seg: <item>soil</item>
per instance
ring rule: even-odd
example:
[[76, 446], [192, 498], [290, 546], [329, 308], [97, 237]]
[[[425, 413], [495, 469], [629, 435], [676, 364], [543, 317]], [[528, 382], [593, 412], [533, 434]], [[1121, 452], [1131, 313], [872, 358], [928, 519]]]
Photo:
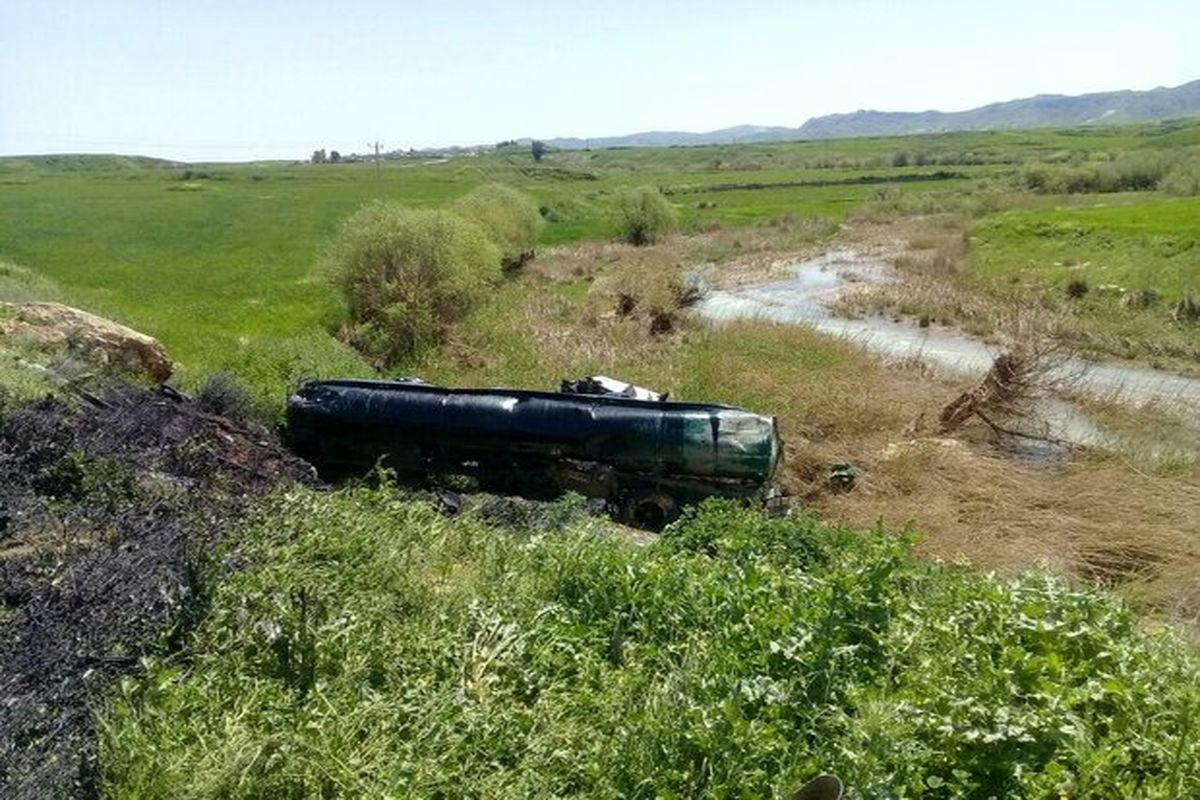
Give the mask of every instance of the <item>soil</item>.
[[171, 651], [199, 617], [204, 607], [203, 565], [256, 496], [281, 483], [314, 481], [311, 467], [282, 449], [268, 430], [217, 416], [200, 400], [171, 391], [111, 384], [71, 397], [50, 398], [19, 406], [0, 397], [0, 798], [93, 797], [98, 795], [93, 712], [144, 656]]

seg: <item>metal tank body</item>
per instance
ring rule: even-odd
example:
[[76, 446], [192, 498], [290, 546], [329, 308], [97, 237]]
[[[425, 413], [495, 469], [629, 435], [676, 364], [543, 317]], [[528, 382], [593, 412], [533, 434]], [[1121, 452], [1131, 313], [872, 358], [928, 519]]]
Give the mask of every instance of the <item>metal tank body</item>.
[[708, 495], [744, 497], [755, 494], [771, 481], [782, 450], [774, 418], [723, 405], [639, 400], [621, 397], [499, 389], [454, 389], [407, 381], [339, 380], [307, 383], [288, 400], [285, 435], [294, 448], [327, 475], [362, 474], [378, 465], [409, 473], [461, 473], [475, 476], [486, 486], [532, 495], [554, 495], [571, 489], [593, 497], [660, 496], [659, 503], [690, 502]]

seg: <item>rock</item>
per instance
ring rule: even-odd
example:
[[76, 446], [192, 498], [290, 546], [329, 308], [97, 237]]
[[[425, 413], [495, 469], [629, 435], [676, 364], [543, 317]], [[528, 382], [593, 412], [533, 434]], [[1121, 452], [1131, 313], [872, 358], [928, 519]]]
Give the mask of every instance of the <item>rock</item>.
[[171, 376], [174, 366], [162, 346], [156, 339], [114, 322], [72, 307], [56, 303], [31, 302], [27, 303], [0, 303], [0, 337], [23, 339], [39, 347], [63, 350], [80, 359], [104, 367], [113, 367], [144, 375], [161, 384]]

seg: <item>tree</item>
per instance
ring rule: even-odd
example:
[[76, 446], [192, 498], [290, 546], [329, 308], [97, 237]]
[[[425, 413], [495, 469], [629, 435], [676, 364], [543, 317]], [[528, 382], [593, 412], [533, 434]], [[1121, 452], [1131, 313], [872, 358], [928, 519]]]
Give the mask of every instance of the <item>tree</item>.
[[313, 152], [311, 158], [312, 163], [325, 163], [327, 159], [325, 149], [318, 149]]
[[648, 186], [625, 190], [618, 198], [617, 204], [618, 218], [618, 233], [622, 240], [636, 246], [641, 246], [653, 243], [662, 235], [674, 229], [676, 222], [676, 214], [674, 209], [658, 189]]
[[544, 142], [537, 140], [533, 140], [531, 144], [531, 155], [536, 162], [540, 162], [547, 151], [547, 147]]
[[417, 351], [441, 340], [449, 326], [463, 317], [491, 283], [500, 277], [500, 252], [479, 226], [446, 210], [416, 210], [393, 203], [378, 201], [368, 204], [347, 219], [325, 257], [325, 273], [342, 292], [349, 312], [349, 322], [343, 329], [343, 339], [384, 366], [392, 366]]
[[341, 154], [336, 150], [332, 150], [329, 154], [329, 161], [335, 163], [341, 161]]
[[490, 238], [501, 250], [502, 265], [505, 270], [514, 270], [533, 258], [537, 241], [545, 223], [534, 200], [527, 195], [509, 186], [494, 183], [480, 186], [458, 200], [453, 208], [458, 214], [480, 225]]

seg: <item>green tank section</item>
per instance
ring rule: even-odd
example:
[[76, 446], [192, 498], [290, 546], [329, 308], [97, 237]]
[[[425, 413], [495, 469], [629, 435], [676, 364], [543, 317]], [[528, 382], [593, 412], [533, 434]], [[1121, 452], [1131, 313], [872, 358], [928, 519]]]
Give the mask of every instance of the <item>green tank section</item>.
[[774, 476], [782, 451], [775, 418], [724, 405], [646, 400], [608, 395], [571, 394], [503, 389], [453, 389], [416, 382], [345, 380], [307, 383], [288, 401], [285, 434], [292, 447], [327, 475], [361, 474], [379, 465], [409, 473], [459, 473], [473, 475], [489, 486], [534, 495], [556, 494], [569, 490], [612, 500], [660, 495], [660, 506], [692, 501], [709, 495], [747, 497], [764, 490]]

